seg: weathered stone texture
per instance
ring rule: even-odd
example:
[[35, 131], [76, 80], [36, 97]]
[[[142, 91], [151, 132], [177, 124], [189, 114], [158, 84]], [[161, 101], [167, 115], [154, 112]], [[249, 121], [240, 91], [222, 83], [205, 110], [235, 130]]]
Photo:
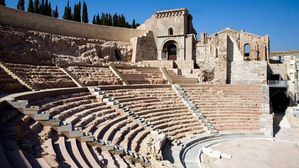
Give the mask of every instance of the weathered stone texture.
[[147, 32], [144, 36], [136, 37], [131, 39], [131, 43], [133, 47], [133, 50], [132, 59], [128, 61], [134, 62], [137, 62], [145, 60], [157, 60], [157, 51], [156, 44], [154, 36], [155, 35], [151, 32]]
[[201, 70], [200, 79], [201, 77], [203, 82], [217, 83], [221, 83], [222, 84], [226, 83], [227, 59], [227, 35], [223, 34], [219, 36], [212, 36], [207, 39], [204, 39], [197, 44], [196, 55], [196, 62], [199, 67], [200, 67]]
[[[267, 48], [269, 47], [267, 42], [268, 37], [263, 37], [254, 35], [244, 32], [240, 32], [229, 29], [225, 29], [224, 31], [219, 32], [207, 37], [206, 33], [203, 33], [200, 40], [197, 45], [196, 60], [197, 65], [199, 66], [202, 72], [200, 77], [203, 82], [216, 83], [239, 84], [261, 84], [266, 83], [267, 77], [267, 63], [265, 60], [268, 54], [261, 52], [259, 54], [259, 59], [255, 59], [251, 58], [252, 54], [249, 55], [251, 59], [247, 59], [247, 58], [244, 54], [243, 43], [248, 42], [257, 43], [261, 44]], [[257, 52], [259, 51], [256, 47], [252, 51]], [[250, 41], [249, 38], [250, 37], [255, 40]], [[256, 56], [253, 58], [257, 58]]]
[[116, 61], [127, 61], [131, 60], [132, 54], [132, 47], [130, 43], [124, 42], [107, 41], [101, 40], [80, 38], [64, 36], [53, 34], [22, 29], [4, 26], [0, 26], [0, 35], [1, 39], [0, 44], [0, 48], [1, 60], [18, 63], [30, 63], [34, 64], [38, 62], [40, 64], [98, 64], [103, 62]]

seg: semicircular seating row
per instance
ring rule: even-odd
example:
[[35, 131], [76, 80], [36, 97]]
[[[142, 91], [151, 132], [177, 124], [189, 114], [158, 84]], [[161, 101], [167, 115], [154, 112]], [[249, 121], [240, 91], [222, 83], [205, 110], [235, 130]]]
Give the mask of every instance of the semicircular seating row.
[[[35, 90], [55, 88], [76, 87], [76, 85], [68, 75], [56, 66], [50, 65], [36, 65], [30, 64], [6, 63], [2, 63], [8, 68], [16, 75], [21, 79], [26, 82], [29, 86]], [[67, 70], [73, 77], [81, 83], [86, 86], [111, 85], [122, 85], [121, 80], [117, 78], [109, 68], [108, 66], [68, 66]], [[166, 83], [159, 68], [146, 67], [126, 66], [116, 67], [122, 74], [129, 84], [162, 84]], [[7, 79], [0, 82], [0, 84], [10, 82], [15, 82], [11, 79]]]
[[112, 97], [113, 98], [121, 103], [125, 104], [128, 108], [140, 117], [148, 121], [152, 124], [154, 129], [160, 129], [164, 133], [170, 137], [175, 140], [179, 140], [185, 137], [190, 136], [204, 132], [203, 124], [191, 114], [193, 113], [185, 106], [180, 98], [176, 94], [169, 85], [158, 87], [148, 87], [144, 86], [140, 88], [113, 87], [100, 87], [105, 92], [106, 96]]
[[222, 131], [237, 131], [248, 132], [252, 131], [254, 132], [259, 131], [260, 127], [259, 122], [262, 112], [261, 113], [263, 93], [261, 85], [222, 85], [196, 85], [192, 86], [185, 85], [181, 86], [187, 95], [193, 102], [196, 106], [203, 114], [214, 126], [217, 130]]
[[131, 162], [121, 155], [115, 155], [107, 151], [101, 151], [100, 149], [89, 146], [86, 142], [80, 142], [73, 138], [69, 139], [63, 136], [59, 135], [48, 126], [43, 127], [43, 126], [29, 117], [23, 115], [14, 109], [6, 109], [0, 113], [1, 119], [0, 123], [1, 127], [0, 132], [1, 133], [0, 140], [0, 160], [1, 166], [9, 168], [10, 167], [41, 167], [45, 168], [49, 167], [142, 167], [142, 166]]

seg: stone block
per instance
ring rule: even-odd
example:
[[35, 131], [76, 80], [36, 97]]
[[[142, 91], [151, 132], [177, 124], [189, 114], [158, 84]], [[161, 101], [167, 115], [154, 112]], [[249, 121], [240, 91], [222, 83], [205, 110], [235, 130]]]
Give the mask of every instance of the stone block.
[[110, 153], [117, 154], [124, 154], [124, 150], [122, 149], [118, 146], [114, 145], [114, 149], [110, 151], [112, 152]]
[[232, 157], [232, 155], [224, 153], [221, 153], [221, 158], [231, 159]]
[[38, 109], [39, 111], [39, 106], [32, 106], [28, 108], [23, 108], [22, 110], [23, 114], [27, 115], [31, 115], [37, 113]]
[[297, 118], [299, 118], [299, 108], [297, 112], [297, 110], [295, 111], [294, 112], [294, 116]]
[[60, 125], [60, 120], [56, 119], [48, 119], [50, 120], [44, 122], [48, 123], [45, 125], [58, 126]]
[[60, 132], [65, 132], [72, 131], [72, 125], [68, 124], [64, 125], [61, 125], [57, 127], [57, 131]]
[[50, 114], [44, 113], [35, 113], [37, 114], [33, 114], [33, 119], [37, 121], [45, 121], [49, 120], [50, 116]]
[[74, 130], [76, 131], [71, 131], [65, 132], [65, 135], [69, 138], [78, 138], [83, 136], [83, 132], [82, 131]]
[[214, 150], [213, 150], [207, 154], [210, 158], [211, 157], [215, 158], [220, 159], [221, 157], [222, 152]]
[[8, 102], [14, 107], [18, 109], [26, 108], [28, 104], [28, 100], [13, 100]]
[[78, 141], [85, 142], [93, 142], [94, 141], [94, 137], [91, 135], [84, 135], [78, 138], [80, 140]]

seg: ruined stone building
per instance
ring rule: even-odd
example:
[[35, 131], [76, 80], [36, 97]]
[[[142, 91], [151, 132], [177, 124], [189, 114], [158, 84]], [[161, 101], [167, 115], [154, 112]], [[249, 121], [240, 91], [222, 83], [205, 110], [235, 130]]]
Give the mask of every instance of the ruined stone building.
[[193, 27], [192, 22], [192, 16], [187, 9], [178, 9], [174, 10], [169, 10], [156, 12], [151, 18], [145, 21], [145, 23], [138, 27], [138, 29], [151, 31], [154, 33], [157, 50], [157, 60], [169, 60], [176, 61], [178, 65], [184, 62], [193, 65], [192, 61], [195, 61], [194, 55], [196, 38], [196, 33]]

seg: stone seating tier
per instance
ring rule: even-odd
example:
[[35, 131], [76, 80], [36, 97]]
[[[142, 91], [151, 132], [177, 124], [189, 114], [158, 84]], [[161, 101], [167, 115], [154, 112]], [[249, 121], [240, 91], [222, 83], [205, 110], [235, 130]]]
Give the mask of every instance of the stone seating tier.
[[162, 72], [158, 69], [160, 68], [144, 67], [118, 67], [118, 71], [125, 77], [129, 84], [162, 84], [166, 83], [162, 76]]
[[76, 86], [70, 78], [56, 66], [51, 66], [31, 65], [23, 64], [5, 63], [13, 72], [20, 77], [25, 81], [35, 88], [38, 89], [58, 88], [69, 87], [74, 87]]
[[67, 68], [78, 80], [86, 86], [90, 86], [107, 85], [120, 85], [122, 84], [120, 80], [118, 79], [117, 78], [109, 68], [110, 67], [101, 67], [79, 66], [72, 66]]
[[256, 85], [251, 86], [229, 85], [202, 85], [192, 86], [184, 85], [183, 90], [196, 106], [211, 123], [217, 130], [222, 131], [241, 130], [239, 131], [259, 131], [259, 121], [261, 114], [262, 102], [262, 93], [261, 86]]
[[[125, 104], [125, 105], [137, 115], [145, 119], [152, 124], [154, 128], [161, 129], [165, 133], [175, 139], [180, 139], [189, 135], [198, 134], [204, 132], [203, 128], [201, 124], [192, 114], [187, 107], [183, 105], [183, 103], [170, 86], [165, 86], [161, 87], [157, 86], [146, 87], [140, 88], [139, 86], [133, 87], [124, 86], [123, 88], [117, 87], [100, 87], [105, 93], [121, 103]], [[164, 121], [159, 123], [159, 120]], [[173, 118], [170, 116], [177, 116]]]
[[[144, 136], [139, 136], [141, 126], [138, 125], [132, 120], [122, 113], [117, 112], [112, 106], [107, 104], [103, 102], [98, 101], [95, 96], [90, 94], [87, 88], [85, 92], [81, 90], [78, 92], [74, 91], [73, 93], [65, 94], [60, 94], [59, 92], [55, 95], [54, 95], [36, 100], [31, 100], [31, 105], [37, 105], [41, 107], [40, 110], [47, 114], [50, 114], [50, 116], [66, 123], [70, 123], [75, 128], [81, 129], [85, 132], [90, 132], [96, 139], [100, 139], [113, 142], [126, 150], [129, 146], [133, 151], [143, 153], [142, 151], [139, 151], [141, 143], [146, 143], [142, 141], [146, 139], [150, 132]], [[117, 139], [120, 137], [125, 137], [127, 133], [131, 135], [129, 140], [125, 143], [122, 142], [127, 140], [123, 139]], [[128, 144], [133, 144], [136, 148], [131, 148]], [[129, 123], [133, 124], [132, 128], [127, 125]]]

